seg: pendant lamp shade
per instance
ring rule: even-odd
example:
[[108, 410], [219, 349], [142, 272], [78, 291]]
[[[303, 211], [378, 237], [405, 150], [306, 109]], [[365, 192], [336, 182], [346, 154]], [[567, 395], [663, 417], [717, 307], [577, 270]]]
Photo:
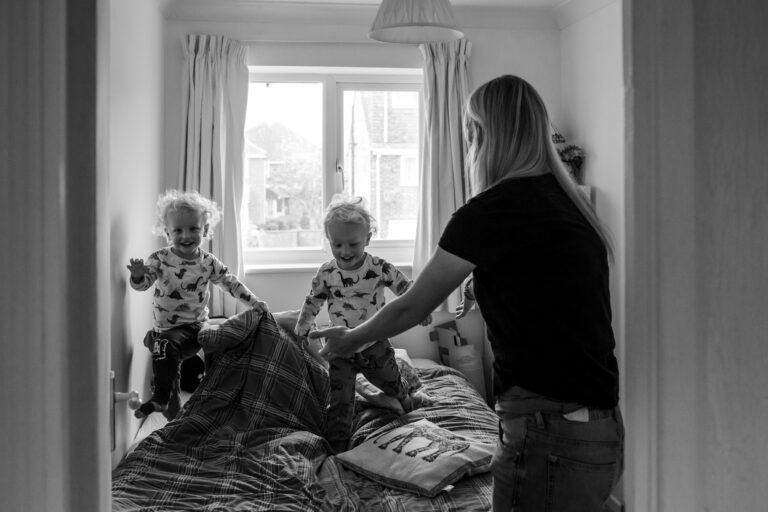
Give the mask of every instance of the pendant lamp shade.
[[417, 44], [424, 43], [450, 41], [462, 38], [464, 34], [456, 25], [449, 0], [383, 0], [369, 32], [369, 38], [383, 42]]

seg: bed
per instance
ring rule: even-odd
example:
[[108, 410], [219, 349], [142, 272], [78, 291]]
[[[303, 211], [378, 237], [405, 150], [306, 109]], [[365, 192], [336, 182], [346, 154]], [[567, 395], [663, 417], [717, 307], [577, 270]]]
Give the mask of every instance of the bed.
[[[404, 415], [357, 396], [351, 455], [368, 446], [403, 448], [400, 458], [428, 448], [412, 449], [407, 437], [393, 435], [396, 429], [425, 423], [442, 431], [440, 438], [458, 437], [472, 445], [462, 456], [479, 446], [487, 450], [460, 467], [433, 494], [413, 490], [394, 483], [367, 472], [331, 453], [322, 435], [329, 389], [326, 368], [308, 352], [301, 349], [273, 316], [246, 311], [200, 339], [209, 358], [207, 373], [175, 419], [140, 441], [114, 469], [112, 477], [112, 503], [115, 512], [188, 510], [207, 511], [251, 510], [282, 511], [491, 511], [491, 478], [488, 468], [497, 433], [497, 417], [460, 372], [439, 363], [413, 369], [423, 389], [435, 403]], [[457, 460], [464, 447], [439, 460]]]

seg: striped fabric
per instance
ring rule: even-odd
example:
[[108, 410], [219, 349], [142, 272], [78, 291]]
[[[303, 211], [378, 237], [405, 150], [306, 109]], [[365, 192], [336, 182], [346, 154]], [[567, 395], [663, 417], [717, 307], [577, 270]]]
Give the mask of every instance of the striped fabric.
[[[488, 473], [461, 480], [452, 491], [431, 499], [387, 488], [346, 469], [331, 456], [322, 435], [329, 389], [326, 369], [310, 355], [302, 351], [287, 332], [278, 327], [272, 316], [246, 311], [201, 336], [201, 344], [216, 356], [203, 381], [173, 422], [149, 435], [113, 470], [113, 511], [287, 511], [487, 511], [491, 509], [491, 478]], [[438, 425], [485, 442], [495, 442], [497, 425], [495, 414], [457, 371], [443, 367], [419, 371], [424, 388], [437, 403], [416, 412]], [[390, 412], [359, 402], [353, 442], [360, 443], [368, 434], [395, 418]]]

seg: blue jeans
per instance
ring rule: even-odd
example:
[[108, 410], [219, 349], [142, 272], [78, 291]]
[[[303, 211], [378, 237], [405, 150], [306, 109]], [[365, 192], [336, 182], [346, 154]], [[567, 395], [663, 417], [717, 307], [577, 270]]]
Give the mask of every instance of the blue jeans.
[[617, 406], [615, 409], [590, 409], [588, 416], [581, 415], [580, 421], [567, 419], [562, 412], [537, 412], [520, 416], [500, 412], [500, 436], [491, 469], [493, 476], [493, 512], [600, 512], [623, 471], [624, 439], [624, 426], [620, 411]]

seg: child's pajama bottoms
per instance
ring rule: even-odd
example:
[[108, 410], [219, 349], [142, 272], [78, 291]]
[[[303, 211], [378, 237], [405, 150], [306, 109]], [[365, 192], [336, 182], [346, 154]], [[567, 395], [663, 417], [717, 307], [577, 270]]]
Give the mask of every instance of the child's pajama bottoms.
[[401, 378], [401, 374], [396, 360], [393, 347], [388, 340], [380, 340], [364, 350], [348, 358], [334, 358], [329, 361], [329, 373], [331, 389], [326, 438], [333, 445], [337, 446], [344, 442], [349, 440], [351, 433], [351, 425], [354, 413], [356, 374], [361, 373], [374, 385], [388, 395], [395, 397], [401, 402], [407, 397], [407, 390]]

